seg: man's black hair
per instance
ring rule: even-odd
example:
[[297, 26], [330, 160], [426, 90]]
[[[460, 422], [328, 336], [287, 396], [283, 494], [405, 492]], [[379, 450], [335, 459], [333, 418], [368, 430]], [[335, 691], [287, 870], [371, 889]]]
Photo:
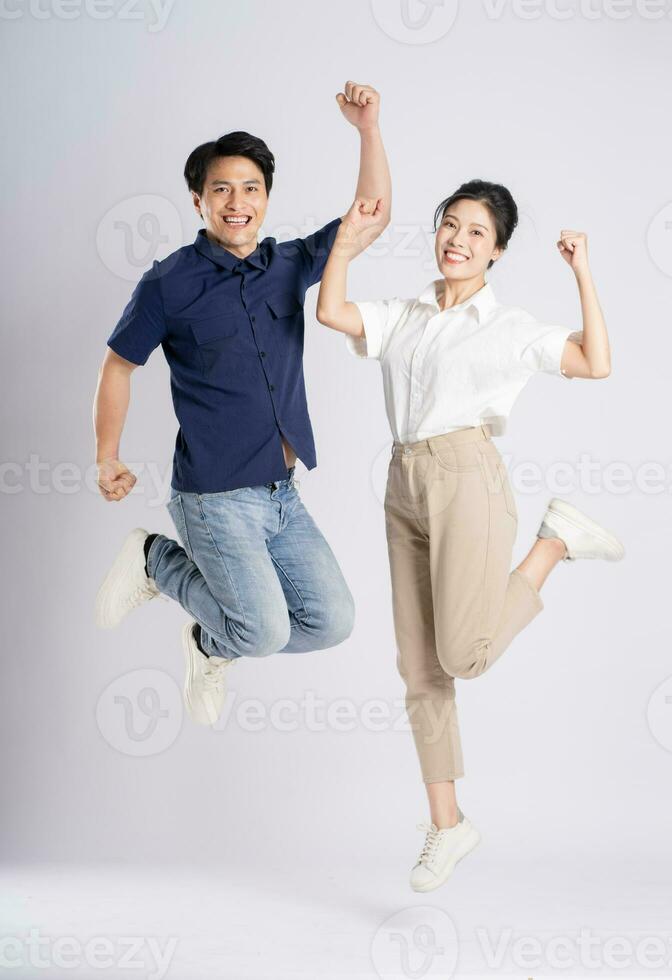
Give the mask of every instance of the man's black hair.
[[202, 193], [208, 169], [211, 163], [218, 158], [230, 156], [240, 156], [248, 158], [256, 164], [263, 173], [266, 191], [269, 195], [272, 186], [275, 163], [273, 155], [263, 140], [243, 131], [227, 133], [216, 140], [199, 145], [190, 154], [184, 167], [184, 176], [189, 189], [200, 196]]

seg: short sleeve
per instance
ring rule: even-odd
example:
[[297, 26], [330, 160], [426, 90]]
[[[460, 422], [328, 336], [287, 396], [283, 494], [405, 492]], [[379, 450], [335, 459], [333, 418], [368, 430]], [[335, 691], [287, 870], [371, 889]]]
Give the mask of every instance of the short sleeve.
[[394, 298], [389, 300], [373, 301], [359, 301], [355, 303], [359, 310], [362, 318], [365, 337], [357, 338], [346, 335], [346, 344], [350, 353], [361, 358], [379, 359], [383, 357], [388, 339], [411, 305], [412, 301]]
[[138, 365], [144, 365], [151, 353], [164, 339], [166, 327], [158, 273], [158, 262], [145, 273], [137, 285], [119, 321], [107, 341], [107, 345], [120, 356]]
[[527, 370], [534, 373], [539, 372], [558, 375], [562, 377], [568, 377], [561, 372], [561, 363], [565, 344], [568, 339], [580, 339], [582, 335], [567, 327], [540, 323], [531, 319], [525, 325], [519, 356], [520, 361]]
[[306, 288], [320, 281], [339, 228], [342, 219], [338, 217], [314, 233], [302, 239], [297, 239], [295, 244], [298, 246], [302, 260], [304, 284]]

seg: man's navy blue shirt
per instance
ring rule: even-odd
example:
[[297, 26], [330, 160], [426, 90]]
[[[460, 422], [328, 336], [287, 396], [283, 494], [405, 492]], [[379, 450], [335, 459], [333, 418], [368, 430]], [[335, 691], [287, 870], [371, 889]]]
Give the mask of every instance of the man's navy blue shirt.
[[145, 272], [107, 343], [119, 356], [139, 365], [145, 364], [151, 352], [160, 344], [170, 367], [172, 399], [179, 424], [173, 461], [172, 485], [177, 491], [202, 493], [223, 491], [286, 479], [287, 471], [280, 437], [284, 436], [308, 470], [316, 465], [315, 447], [306, 399], [303, 371], [304, 301], [306, 290], [320, 280], [341, 219], [337, 218], [309, 237], [281, 243], [266, 237], [246, 259], [241, 259], [210, 241], [202, 228], [193, 244], [180, 249]]

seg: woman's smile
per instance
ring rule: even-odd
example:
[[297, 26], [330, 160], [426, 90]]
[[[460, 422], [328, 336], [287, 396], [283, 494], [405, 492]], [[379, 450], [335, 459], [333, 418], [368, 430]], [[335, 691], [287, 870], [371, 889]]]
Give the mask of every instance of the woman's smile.
[[443, 261], [453, 265], [461, 264], [467, 261], [469, 257], [455, 250], [447, 249], [444, 252]]

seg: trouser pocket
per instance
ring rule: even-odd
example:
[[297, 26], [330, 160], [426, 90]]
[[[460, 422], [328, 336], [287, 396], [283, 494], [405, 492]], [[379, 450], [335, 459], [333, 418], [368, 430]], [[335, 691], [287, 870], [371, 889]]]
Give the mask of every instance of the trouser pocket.
[[515, 520], [519, 519], [514, 495], [510, 483], [505, 464], [494, 444], [480, 449], [480, 455], [483, 475], [488, 489], [488, 493], [494, 497], [498, 497], [503, 501], [506, 512]]

